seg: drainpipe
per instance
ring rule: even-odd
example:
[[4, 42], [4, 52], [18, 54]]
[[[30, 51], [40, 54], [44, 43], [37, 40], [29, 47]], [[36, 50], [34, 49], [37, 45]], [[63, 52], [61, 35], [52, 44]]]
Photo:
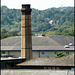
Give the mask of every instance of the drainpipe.
[[69, 75], [69, 71], [67, 71], [66, 75]]

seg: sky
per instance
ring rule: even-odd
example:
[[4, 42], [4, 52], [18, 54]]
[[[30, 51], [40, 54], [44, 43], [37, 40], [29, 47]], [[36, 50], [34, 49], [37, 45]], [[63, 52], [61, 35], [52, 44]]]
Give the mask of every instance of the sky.
[[1, 0], [1, 6], [4, 5], [11, 9], [14, 9], [12, 8], [17, 9], [21, 9], [22, 4], [31, 4], [31, 8], [34, 8], [40, 10], [44, 10], [49, 8], [56, 7], [57, 8], [63, 6], [61, 7], [74, 6], [74, 0]]

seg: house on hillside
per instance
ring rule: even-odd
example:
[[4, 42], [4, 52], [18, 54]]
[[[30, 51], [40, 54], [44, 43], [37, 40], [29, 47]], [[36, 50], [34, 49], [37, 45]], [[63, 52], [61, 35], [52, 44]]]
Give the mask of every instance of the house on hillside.
[[55, 21], [54, 20], [50, 20], [49, 23], [50, 24], [54, 24], [55, 26]]

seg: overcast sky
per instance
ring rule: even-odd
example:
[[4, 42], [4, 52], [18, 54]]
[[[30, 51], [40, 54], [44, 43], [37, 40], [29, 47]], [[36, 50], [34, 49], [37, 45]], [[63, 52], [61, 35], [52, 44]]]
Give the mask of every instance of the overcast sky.
[[64, 7], [65, 5], [65, 7], [70, 6], [74, 6], [74, 0], [1, 0], [1, 5], [5, 5], [9, 8], [21, 9], [21, 5], [24, 4], [31, 4], [31, 8], [40, 9], [38, 10], [43, 10], [54, 7], [62, 7], [60, 6]]

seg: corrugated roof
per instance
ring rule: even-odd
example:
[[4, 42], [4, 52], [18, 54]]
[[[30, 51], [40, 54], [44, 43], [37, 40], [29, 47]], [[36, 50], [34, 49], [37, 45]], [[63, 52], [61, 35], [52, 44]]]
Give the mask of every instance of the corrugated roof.
[[20, 66], [28, 66], [26, 65], [30, 66], [28, 65], [32, 66], [30, 65], [37, 66], [74, 66], [74, 54], [72, 54], [70, 55], [65, 56], [58, 58], [40, 58], [32, 59], [28, 61], [18, 64]]

